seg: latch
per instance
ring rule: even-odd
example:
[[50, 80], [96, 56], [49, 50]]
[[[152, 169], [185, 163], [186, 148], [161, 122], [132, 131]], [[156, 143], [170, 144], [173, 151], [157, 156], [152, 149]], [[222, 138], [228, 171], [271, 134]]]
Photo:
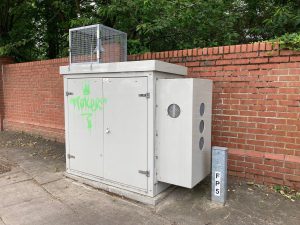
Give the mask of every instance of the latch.
[[141, 97], [150, 98], [150, 93], [149, 92], [144, 94], [140, 94], [137, 96]]
[[73, 95], [73, 93], [71, 92], [66, 91], [66, 96]]
[[147, 176], [148, 177], [150, 177], [150, 171], [146, 171], [141, 170], [137, 171], [141, 174], [143, 174]]
[[75, 156], [70, 154], [67, 154], [67, 158], [69, 159], [73, 159], [71, 158], [75, 159]]

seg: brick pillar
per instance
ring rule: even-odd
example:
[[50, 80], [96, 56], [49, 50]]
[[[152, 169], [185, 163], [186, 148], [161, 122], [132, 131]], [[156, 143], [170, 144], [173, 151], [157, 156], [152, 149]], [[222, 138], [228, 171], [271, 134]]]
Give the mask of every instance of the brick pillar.
[[4, 72], [5, 74], [4, 66], [5, 64], [9, 64], [14, 62], [13, 58], [11, 57], [0, 57], [0, 131], [3, 131], [3, 121], [5, 116], [5, 112], [4, 95], [3, 78]]

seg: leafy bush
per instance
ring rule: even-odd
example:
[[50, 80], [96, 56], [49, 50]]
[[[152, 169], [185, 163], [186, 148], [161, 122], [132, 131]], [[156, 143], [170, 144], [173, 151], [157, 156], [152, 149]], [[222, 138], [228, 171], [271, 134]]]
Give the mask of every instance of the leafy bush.
[[179, 49], [248, 43], [273, 39], [279, 37], [276, 41], [281, 42], [281, 47], [295, 50], [299, 50], [300, 15], [300, 0], [181, 0], [84, 0], [68, 0], [64, 1], [58, 0], [0, 0], [0, 55], [10, 55], [16, 57], [16, 61], [27, 61], [39, 59], [62, 57], [68, 55], [68, 28], [99, 23], [121, 30], [128, 34], [128, 53], [133, 54], [148, 51], [162, 51]]
[[293, 33], [289, 34], [289, 33], [283, 35], [271, 41], [279, 43], [280, 47], [280, 49], [286, 49], [300, 51], [300, 32], [298, 33]]

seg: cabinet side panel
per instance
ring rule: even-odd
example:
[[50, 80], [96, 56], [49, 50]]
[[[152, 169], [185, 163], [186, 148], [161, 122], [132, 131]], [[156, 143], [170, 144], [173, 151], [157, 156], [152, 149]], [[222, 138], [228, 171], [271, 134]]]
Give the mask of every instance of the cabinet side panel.
[[193, 79], [193, 127], [192, 131], [193, 135], [192, 158], [192, 187], [194, 186], [206, 177], [210, 173], [211, 167], [211, 131], [212, 109], [212, 80], [197, 79]]

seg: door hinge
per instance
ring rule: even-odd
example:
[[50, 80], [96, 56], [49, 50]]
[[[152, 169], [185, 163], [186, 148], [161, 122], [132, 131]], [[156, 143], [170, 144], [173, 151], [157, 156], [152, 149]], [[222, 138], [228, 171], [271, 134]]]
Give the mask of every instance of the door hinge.
[[75, 156], [71, 155], [72, 154], [67, 154], [67, 158], [69, 159], [73, 159], [71, 158], [75, 159]]
[[150, 177], [150, 171], [146, 171], [141, 170], [137, 171], [141, 174], [143, 174], [147, 176], [148, 177]]
[[140, 94], [137, 96], [141, 97], [150, 98], [150, 93], [149, 92], [144, 94]]
[[73, 93], [71, 92], [66, 91], [66, 96], [73, 95]]

